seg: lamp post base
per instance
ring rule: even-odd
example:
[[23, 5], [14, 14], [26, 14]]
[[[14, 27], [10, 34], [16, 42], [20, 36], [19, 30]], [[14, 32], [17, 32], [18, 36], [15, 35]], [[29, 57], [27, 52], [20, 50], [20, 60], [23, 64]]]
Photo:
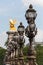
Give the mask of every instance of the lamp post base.
[[32, 47], [30, 48], [29, 49], [28, 56], [27, 57], [28, 61], [28, 65], [38, 65], [36, 62], [36, 52]]

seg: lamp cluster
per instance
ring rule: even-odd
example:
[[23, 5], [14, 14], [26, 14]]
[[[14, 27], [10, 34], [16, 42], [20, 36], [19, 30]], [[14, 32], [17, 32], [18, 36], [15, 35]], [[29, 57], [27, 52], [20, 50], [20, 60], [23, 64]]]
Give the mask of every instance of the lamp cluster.
[[[4, 64], [7, 65], [37, 65], [36, 60], [36, 52], [34, 48], [33, 50], [32, 43], [34, 42], [34, 38], [37, 33], [37, 28], [36, 27], [35, 20], [37, 15], [36, 10], [34, 10], [32, 5], [30, 4], [29, 8], [26, 12], [25, 15], [28, 25], [26, 28], [26, 30], [22, 23], [21, 21], [20, 24], [17, 29], [17, 32], [11, 31], [9, 31], [7, 32], [8, 36], [8, 41], [7, 50], [4, 60]], [[29, 39], [29, 45], [30, 43], [27, 57], [28, 61], [27, 63], [24, 62], [23, 51], [22, 51], [25, 41], [24, 36], [24, 32], [25, 34]]]

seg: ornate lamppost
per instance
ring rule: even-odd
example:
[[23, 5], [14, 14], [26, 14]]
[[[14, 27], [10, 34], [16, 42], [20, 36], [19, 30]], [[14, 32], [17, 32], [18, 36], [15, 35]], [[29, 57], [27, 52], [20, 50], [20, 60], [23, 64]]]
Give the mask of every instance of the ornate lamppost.
[[29, 62], [28, 60], [28, 65], [37, 65], [36, 61], [36, 57], [35, 54], [36, 56], [36, 51], [33, 49], [32, 44], [34, 41], [35, 40], [33, 40], [36, 34], [37, 34], [37, 30], [36, 26], [35, 21], [37, 15], [36, 10], [34, 10], [32, 5], [30, 3], [29, 9], [27, 10], [25, 15], [28, 25], [25, 31], [25, 35], [29, 38], [29, 42], [30, 42], [28, 54], [28, 58]]
[[24, 37], [24, 33], [25, 29], [22, 23], [23, 22], [20, 22], [20, 26], [19, 24], [17, 31], [18, 29], [18, 38], [19, 50], [18, 51], [19, 55], [18, 53], [19, 57], [19, 61], [20, 65], [24, 65], [24, 61], [22, 60], [24, 60], [23, 56], [23, 52], [22, 49], [25, 41]]

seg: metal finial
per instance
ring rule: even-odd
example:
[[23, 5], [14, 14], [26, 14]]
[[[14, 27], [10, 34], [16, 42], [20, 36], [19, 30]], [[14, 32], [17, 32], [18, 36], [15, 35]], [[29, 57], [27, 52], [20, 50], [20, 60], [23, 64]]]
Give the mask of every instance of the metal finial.
[[22, 22], [20, 22], [20, 25], [22, 25]]
[[29, 8], [33, 8], [32, 4], [30, 4]]

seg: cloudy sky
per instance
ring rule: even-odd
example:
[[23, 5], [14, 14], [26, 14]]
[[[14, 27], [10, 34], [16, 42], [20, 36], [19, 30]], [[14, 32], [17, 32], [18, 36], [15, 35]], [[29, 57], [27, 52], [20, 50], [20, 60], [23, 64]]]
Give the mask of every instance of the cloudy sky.
[[18, 26], [21, 21], [23, 23], [25, 27], [27, 26], [27, 22], [25, 18], [25, 13], [27, 9], [28, 9], [30, 4], [32, 4], [34, 9], [37, 11], [37, 17], [35, 21], [36, 25], [38, 29], [38, 32], [36, 38], [35, 36], [35, 40], [39, 42], [39, 41], [42, 42], [43, 40], [43, 0], [0, 0], [0, 46], [4, 47], [4, 44], [7, 38], [6, 32], [9, 31], [9, 20], [12, 19], [16, 19], [17, 21], [16, 28]]

